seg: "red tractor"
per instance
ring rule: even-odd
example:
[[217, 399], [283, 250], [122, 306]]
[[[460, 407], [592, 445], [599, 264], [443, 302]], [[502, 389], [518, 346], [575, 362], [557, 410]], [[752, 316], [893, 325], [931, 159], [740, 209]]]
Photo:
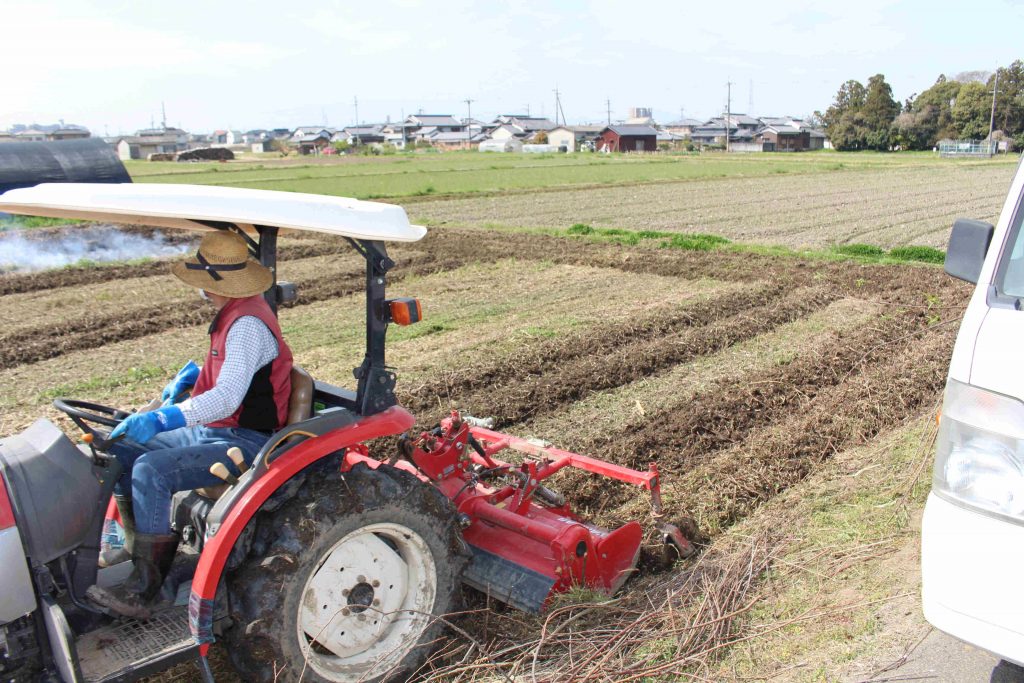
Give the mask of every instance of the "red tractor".
[[[255, 258], [275, 272], [278, 229], [308, 230], [343, 236], [366, 261], [366, 349], [354, 392], [293, 371], [289, 425], [273, 436], [241, 478], [228, 475], [222, 487], [177, 493], [171, 510], [172, 525], [184, 540], [163, 589], [164, 600], [148, 621], [118, 620], [91, 605], [83, 596], [91, 584], [114, 585], [125, 578], [129, 563], [99, 569], [100, 540], [120, 464], [105, 451], [110, 430], [130, 413], [93, 403], [62, 398], [54, 402], [83, 432], [78, 445], [44, 418], [23, 432], [0, 441], [0, 563], [4, 568], [0, 590], [0, 674], [5, 680], [130, 681], [190, 659], [196, 661], [205, 681], [214, 680], [205, 655], [216, 637], [225, 640], [233, 664], [246, 681], [366, 681], [403, 679], [413, 675], [436, 643], [447, 614], [458, 608], [463, 583], [520, 609], [540, 612], [553, 594], [580, 585], [611, 595], [634, 573], [644, 533], [637, 521], [608, 532], [579, 520], [547, 481], [566, 466], [634, 484], [650, 492], [657, 530], [671, 557], [685, 557], [693, 549], [677, 528], [661, 521], [658, 470], [637, 471], [489, 430], [483, 422], [454, 412], [431, 430], [412, 435], [416, 419], [395, 401], [395, 372], [385, 364], [385, 335], [388, 324], [414, 324], [422, 315], [416, 299], [385, 297], [385, 276], [393, 266], [384, 242], [418, 240], [426, 230], [409, 224], [401, 207], [331, 197], [229, 188], [159, 185], [45, 184], [0, 195], [0, 212], [132, 223], [196, 230], [233, 230], [245, 237]], [[365, 445], [376, 438], [400, 436], [398, 453], [378, 460]], [[294, 287], [279, 282], [267, 292], [272, 307], [294, 299]]]

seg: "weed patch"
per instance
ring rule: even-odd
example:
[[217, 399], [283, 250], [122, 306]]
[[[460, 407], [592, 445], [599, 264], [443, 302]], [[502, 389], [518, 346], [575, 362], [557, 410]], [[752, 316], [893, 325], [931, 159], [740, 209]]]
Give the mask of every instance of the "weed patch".
[[903, 261], [913, 261], [940, 264], [944, 263], [945, 259], [945, 253], [941, 250], [925, 246], [907, 246], [905, 247], [897, 247], [890, 250], [889, 256], [895, 259]]
[[885, 255], [885, 250], [877, 246], [865, 244], [846, 244], [833, 247], [833, 251], [838, 254], [848, 256], [874, 258], [878, 258]]
[[661, 243], [661, 247], [666, 248], [701, 251], [708, 251], [724, 245], [729, 244], [730, 240], [716, 235], [701, 233], [681, 233], [672, 235], [669, 239]]

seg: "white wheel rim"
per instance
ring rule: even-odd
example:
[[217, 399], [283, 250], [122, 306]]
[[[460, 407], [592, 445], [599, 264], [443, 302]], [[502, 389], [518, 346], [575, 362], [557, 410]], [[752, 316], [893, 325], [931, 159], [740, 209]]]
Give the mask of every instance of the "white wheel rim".
[[336, 680], [358, 680], [371, 671], [383, 673], [397, 665], [417, 642], [430, 621], [437, 593], [437, 580], [434, 559], [425, 541], [411, 529], [396, 523], [378, 523], [368, 525], [348, 534], [331, 547], [306, 581], [298, 611], [297, 627], [299, 642], [310, 666], [325, 678]]

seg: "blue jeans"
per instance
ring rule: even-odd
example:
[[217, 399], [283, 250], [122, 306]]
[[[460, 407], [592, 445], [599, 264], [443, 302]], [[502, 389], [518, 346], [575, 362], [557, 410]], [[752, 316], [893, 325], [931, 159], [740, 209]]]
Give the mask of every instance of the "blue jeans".
[[125, 470], [115, 486], [115, 493], [132, 497], [137, 532], [149, 534], [170, 534], [170, 505], [173, 492], [223, 484], [222, 480], [208, 472], [213, 463], [222, 462], [236, 476], [240, 474], [226, 453], [231, 446], [239, 447], [247, 464], [251, 464], [260, 450], [269, 438], [268, 434], [241, 428], [212, 428], [200, 426], [186, 427], [158, 434], [143, 445], [124, 438], [108, 448]]

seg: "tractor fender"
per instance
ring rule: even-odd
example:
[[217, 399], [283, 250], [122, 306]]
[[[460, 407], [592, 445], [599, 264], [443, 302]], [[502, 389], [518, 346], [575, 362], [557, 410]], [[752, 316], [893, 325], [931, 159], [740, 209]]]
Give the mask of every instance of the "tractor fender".
[[401, 433], [415, 425], [415, 417], [401, 406], [394, 406], [386, 410], [315, 438], [309, 439], [293, 447], [269, 464], [265, 473], [244, 491], [213, 535], [207, 539], [194, 575], [189, 602], [189, 619], [191, 634], [204, 651], [214, 640], [212, 630], [214, 598], [227, 562], [236, 542], [249, 522], [268, 498], [292, 477], [309, 465], [333, 453], [372, 439]]

